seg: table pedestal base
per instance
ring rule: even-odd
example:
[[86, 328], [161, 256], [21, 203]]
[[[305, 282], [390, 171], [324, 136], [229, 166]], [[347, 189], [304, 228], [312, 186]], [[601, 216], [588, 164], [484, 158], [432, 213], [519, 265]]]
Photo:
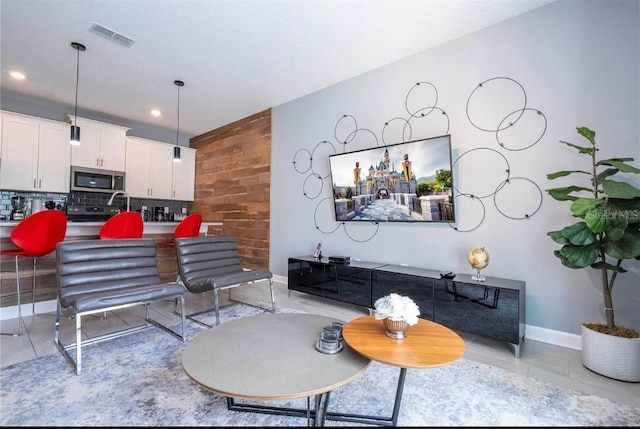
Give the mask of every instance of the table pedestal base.
[[314, 409], [311, 411], [310, 400], [309, 396], [307, 399], [307, 409], [270, 406], [246, 403], [239, 403], [235, 402], [234, 398], [227, 397], [227, 406], [229, 410], [259, 413], [275, 415], [283, 415], [303, 418], [307, 418], [308, 426], [324, 426], [325, 420], [340, 421], [383, 426], [397, 426], [397, 422], [399, 414], [407, 368], [401, 368], [395, 398], [393, 411], [390, 417], [373, 416], [367, 415], [347, 413], [329, 412], [327, 410], [329, 404], [330, 392], [314, 396]]

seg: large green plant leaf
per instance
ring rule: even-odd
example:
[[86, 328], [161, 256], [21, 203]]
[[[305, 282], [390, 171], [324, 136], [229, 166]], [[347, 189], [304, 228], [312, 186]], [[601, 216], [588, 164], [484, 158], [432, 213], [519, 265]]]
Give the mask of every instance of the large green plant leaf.
[[585, 222], [580, 222], [564, 228], [561, 231], [562, 236], [569, 240], [572, 245], [579, 246], [586, 246], [596, 242], [596, 235], [591, 230]]
[[588, 175], [590, 175], [590, 173], [585, 171], [577, 170], [562, 170], [564, 171], [560, 171], [553, 173], [547, 174], [547, 178], [550, 180], [557, 179], [555, 178], [563, 177], [567, 176], [571, 174], [578, 173]]
[[603, 191], [611, 197], [625, 199], [640, 198], [640, 190], [629, 184], [630, 183], [608, 180], [602, 180]]
[[573, 192], [577, 192], [582, 191], [592, 192], [592, 190], [588, 188], [581, 187], [575, 186], [568, 187], [557, 188], [549, 189], [545, 190], [550, 196], [559, 201], [564, 201], [569, 200], [573, 201], [579, 198], [568, 194]]
[[607, 210], [615, 213], [617, 217], [624, 217], [629, 224], [640, 223], [640, 198], [628, 199], [622, 199], [608, 198], [606, 205]]
[[583, 267], [574, 265], [569, 262], [569, 260], [560, 253], [560, 250], [555, 250], [554, 252], [554, 256], [558, 257], [563, 265], [569, 268], [574, 269], [585, 268]]
[[623, 161], [633, 161], [633, 158], [612, 158], [614, 159], [601, 160], [595, 164], [599, 166], [602, 165], [608, 165], [613, 167], [621, 172], [626, 173], [631, 173], [640, 174], [640, 169], [628, 164]]
[[626, 218], [620, 215], [616, 212], [611, 212], [610, 222], [609, 225], [605, 231], [606, 239], [610, 241], [616, 241], [620, 239], [623, 235], [629, 224]]
[[640, 256], [640, 231], [632, 229], [627, 229], [624, 233], [621, 238], [615, 241], [605, 238], [602, 242], [605, 253], [610, 256], [617, 259], [628, 259]]
[[547, 233], [548, 237], [549, 235], [553, 241], [559, 244], [570, 244], [570, 241], [563, 235], [561, 230], [559, 231], [552, 231]]
[[586, 223], [589, 228], [593, 233], [597, 234], [601, 233], [605, 231], [609, 225], [611, 221], [607, 212], [603, 207], [597, 207], [588, 211], [584, 218]]
[[598, 260], [599, 250], [597, 243], [593, 243], [593, 244], [586, 246], [564, 245], [559, 251], [561, 255], [565, 258], [569, 264], [575, 267], [581, 268], [589, 266]]
[[571, 205], [571, 210], [574, 216], [584, 218], [588, 212], [603, 204], [604, 200], [597, 198], [579, 198], [573, 201]]
[[591, 154], [593, 153], [595, 149], [591, 147], [585, 147], [564, 141], [560, 141], [560, 143], [562, 143], [568, 146], [572, 147], [576, 149], [582, 154]]
[[588, 139], [595, 149], [596, 144], [595, 139], [595, 131], [593, 131], [586, 127], [577, 127], [576, 129], [578, 133], [579, 134]]

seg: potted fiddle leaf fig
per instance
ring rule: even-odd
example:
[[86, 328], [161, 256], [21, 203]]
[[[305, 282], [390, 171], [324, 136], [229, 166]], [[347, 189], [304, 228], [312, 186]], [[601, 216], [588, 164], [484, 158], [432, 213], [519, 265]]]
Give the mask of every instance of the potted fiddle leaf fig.
[[613, 378], [626, 381], [640, 381], [640, 335], [638, 330], [617, 325], [615, 321], [612, 291], [618, 276], [623, 275], [631, 264], [640, 264], [640, 190], [629, 182], [640, 173], [640, 169], [630, 164], [634, 158], [615, 158], [598, 160], [595, 132], [586, 127], [578, 127], [577, 132], [589, 142], [585, 147], [564, 141], [560, 142], [576, 150], [590, 160], [585, 170], [566, 170], [548, 174], [547, 179], [552, 180], [570, 175], [580, 177], [580, 183], [570, 186], [545, 190], [554, 200], [570, 202], [571, 213], [578, 221], [559, 230], [548, 232], [548, 236], [562, 247], [554, 252], [564, 266], [573, 269], [589, 268], [599, 271], [606, 322], [583, 323], [581, 327], [583, 365], [595, 372]]

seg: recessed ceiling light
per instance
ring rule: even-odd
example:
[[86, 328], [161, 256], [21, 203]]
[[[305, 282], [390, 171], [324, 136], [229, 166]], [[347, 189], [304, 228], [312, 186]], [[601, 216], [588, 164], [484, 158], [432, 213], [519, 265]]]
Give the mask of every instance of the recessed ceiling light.
[[20, 72], [16, 71], [12, 71], [9, 73], [12, 78], [20, 80], [24, 80], [26, 77], [26, 75]]
[[160, 117], [162, 115], [161, 111], [160, 111], [156, 109], [152, 109], [150, 112], [151, 115], [155, 117]]

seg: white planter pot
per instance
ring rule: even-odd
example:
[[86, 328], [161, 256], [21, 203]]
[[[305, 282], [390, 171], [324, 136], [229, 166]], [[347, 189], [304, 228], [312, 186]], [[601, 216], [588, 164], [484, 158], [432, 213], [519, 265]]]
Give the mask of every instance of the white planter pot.
[[587, 368], [597, 373], [607, 377], [623, 381], [634, 382], [640, 382], [640, 338], [625, 338], [604, 334], [590, 329], [582, 325], [581, 329], [582, 341], [582, 355], [583, 365]]

